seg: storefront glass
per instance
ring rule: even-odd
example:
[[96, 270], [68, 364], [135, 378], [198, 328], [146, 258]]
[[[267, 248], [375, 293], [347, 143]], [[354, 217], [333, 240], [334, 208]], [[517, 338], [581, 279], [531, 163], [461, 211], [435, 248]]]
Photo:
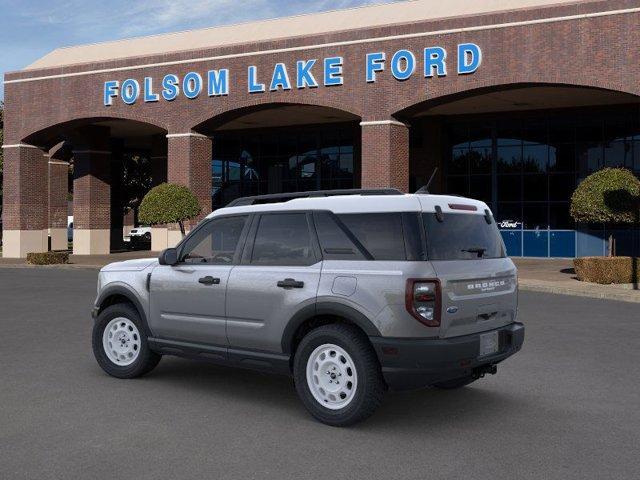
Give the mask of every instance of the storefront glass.
[[359, 176], [356, 172], [359, 140], [359, 126], [349, 123], [340, 125], [296, 128], [263, 129], [223, 132], [214, 135], [212, 170], [212, 209], [220, 208], [234, 199], [242, 196], [313, 190], [354, 188], [359, 182]]
[[603, 167], [626, 167], [640, 175], [640, 113], [637, 106], [621, 106], [607, 109], [600, 108], [460, 118], [446, 122], [446, 136], [448, 140], [445, 155], [445, 192], [481, 199], [490, 205], [502, 230], [509, 254], [513, 256], [539, 256], [570, 257], [580, 254], [575, 224], [569, 214], [570, 197], [580, 179]]

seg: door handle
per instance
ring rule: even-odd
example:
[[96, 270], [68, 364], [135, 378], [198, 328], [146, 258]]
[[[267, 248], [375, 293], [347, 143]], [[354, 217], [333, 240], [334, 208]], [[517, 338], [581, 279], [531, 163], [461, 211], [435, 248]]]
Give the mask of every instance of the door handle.
[[295, 281], [297, 280], [291, 278], [287, 278], [287, 279], [280, 281], [277, 282], [277, 286], [281, 288], [289, 289], [290, 288], [303, 288], [304, 286], [304, 282], [302, 281]]
[[216, 285], [220, 284], [220, 278], [215, 278], [211, 276], [206, 276], [199, 279], [199, 283], [206, 285]]

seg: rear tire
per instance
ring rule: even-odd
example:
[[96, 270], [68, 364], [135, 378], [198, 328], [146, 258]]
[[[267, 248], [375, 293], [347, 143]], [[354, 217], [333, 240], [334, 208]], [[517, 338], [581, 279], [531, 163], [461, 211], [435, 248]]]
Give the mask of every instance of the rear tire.
[[385, 387], [377, 357], [366, 336], [358, 329], [352, 325], [332, 324], [319, 327], [308, 333], [303, 339], [297, 349], [294, 360], [294, 379], [297, 392], [306, 409], [317, 419], [323, 423], [333, 426], [349, 426], [364, 420], [373, 414], [380, 404], [384, 395]]
[[468, 385], [476, 381], [478, 379], [470, 376], [468, 377], [464, 377], [456, 379], [445, 381], [432, 385], [436, 388], [445, 390], [449, 390], [458, 389]]
[[122, 303], [109, 306], [101, 312], [95, 322], [92, 335], [92, 345], [95, 358], [102, 369], [111, 376], [123, 379], [135, 378], [146, 374], [155, 368], [161, 359], [161, 355], [150, 350], [145, 332], [144, 326], [136, 309], [131, 305]]

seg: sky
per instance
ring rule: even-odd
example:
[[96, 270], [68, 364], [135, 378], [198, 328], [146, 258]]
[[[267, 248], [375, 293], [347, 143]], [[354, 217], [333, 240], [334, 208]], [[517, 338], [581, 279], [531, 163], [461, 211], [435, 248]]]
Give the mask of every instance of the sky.
[[[0, 74], [21, 69], [56, 48], [160, 33], [171, 32], [263, 19], [373, 4], [387, 3], [391, 0], [265, 0], [113, 0], [108, 1], [74, 0], [61, 1], [29, 0], [16, 1], [0, 0]], [[4, 99], [4, 88], [0, 83], [0, 99]]]

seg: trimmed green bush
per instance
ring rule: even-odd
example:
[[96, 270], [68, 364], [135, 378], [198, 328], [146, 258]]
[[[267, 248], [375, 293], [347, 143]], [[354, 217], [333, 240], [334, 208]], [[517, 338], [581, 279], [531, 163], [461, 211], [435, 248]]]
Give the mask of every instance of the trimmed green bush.
[[571, 215], [576, 222], [594, 223], [629, 224], [637, 221], [640, 196], [640, 182], [631, 171], [621, 168], [605, 168], [590, 175], [578, 186], [571, 198]]
[[27, 253], [27, 263], [33, 265], [45, 265], [64, 264], [68, 264], [69, 258], [69, 252], [53, 251], [37, 253]]
[[[611, 284], [632, 283], [637, 282], [640, 277], [640, 259], [629, 257], [583, 257], [574, 259], [574, 267], [579, 280], [601, 284]], [[634, 267], [636, 271], [634, 275]]]
[[195, 195], [185, 186], [164, 183], [155, 187], [148, 192], [143, 199], [140, 205], [139, 212], [139, 221], [144, 224], [153, 225], [178, 223], [183, 236], [185, 235], [184, 221], [188, 220], [197, 216], [201, 212], [201, 208]]

